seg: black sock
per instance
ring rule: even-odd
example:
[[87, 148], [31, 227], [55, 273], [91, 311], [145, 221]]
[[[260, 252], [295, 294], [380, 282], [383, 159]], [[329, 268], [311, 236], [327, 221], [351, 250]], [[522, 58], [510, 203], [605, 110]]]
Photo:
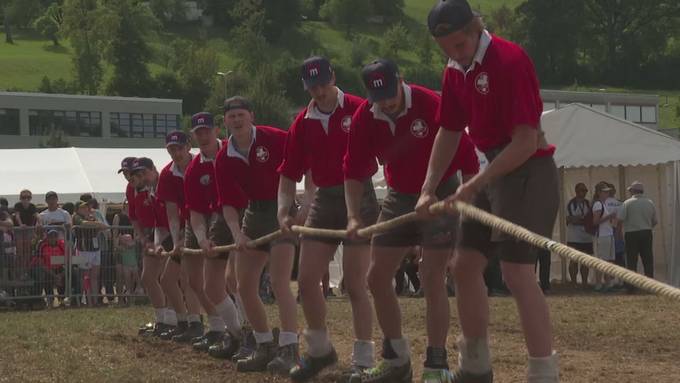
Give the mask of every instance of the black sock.
[[441, 369], [448, 369], [447, 353], [446, 348], [432, 347], [428, 347], [426, 353], [426, 360], [424, 364], [424, 368]]

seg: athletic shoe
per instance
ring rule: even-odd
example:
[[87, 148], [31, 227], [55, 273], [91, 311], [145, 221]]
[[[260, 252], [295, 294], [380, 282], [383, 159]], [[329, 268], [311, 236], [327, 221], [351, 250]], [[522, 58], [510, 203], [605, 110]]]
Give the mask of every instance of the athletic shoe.
[[384, 360], [383, 359], [376, 367], [365, 370], [358, 374], [354, 374], [349, 378], [349, 383], [412, 383], [412, 371], [410, 362], [400, 366], [394, 366], [390, 363]]
[[172, 340], [173, 337], [183, 334], [187, 329], [189, 324], [185, 321], [180, 321], [176, 327], [168, 331], [164, 332], [160, 335], [160, 339], [163, 340]]
[[258, 344], [254, 353], [252, 353], [249, 357], [237, 361], [236, 368], [238, 372], [258, 372], [265, 371], [269, 363], [276, 357], [277, 347], [275, 343], [270, 342]]
[[270, 373], [288, 377], [291, 369], [297, 365], [300, 359], [299, 350], [299, 344], [294, 343], [288, 345], [279, 347], [277, 351], [277, 356], [267, 365], [267, 369]]
[[208, 352], [210, 356], [220, 359], [231, 359], [235, 353], [239, 350], [241, 343], [240, 339], [238, 339], [230, 334], [227, 333], [220, 342], [215, 343], [209, 347]]
[[290, 370], [290, 377], [293, 382], [305, 382], [310, 380], [320, 373], [325, 368], [337, 363], [338, 359], [337, 354], [334, 348], [331, 348], [331, 350], [327, 355], [319, 357], [313, 357], [306, 353], [300, 360], [297, 365]]
[[439, 369], [425, 368], [422, 375], [422, 380], [421, 378], [422, 383], [453, 383], [453, 376], [448, 369]]
[[172, 337], [172, 341], [179, 343], [190, 343], [193, 339], [202, 337], [204, 332], [204, 328], [202, 322], [190, 322], [185, 332]]
[[240, 347], [236, 353], [231, 356], [231, 360], [235, 363], [239, 360], [244, 359], [248, 357], [255, 351], [257, 344], [252, 329], [247, 327], [243, 327], [241, 331], [241, 343]]
[[192, 346], [194, 350], [202, 352], [208, 352], [209, 348], [213, 345], [220, 342], [224, 336], [224, 332], [214, 331], [210, 331], [203, 336], [200, 341], [196, 342]]
[[141, 335], [145, 335], [146, 332], [151, 331], [155, 328], [156, 324], [152, 322], [150, 322], [143, 325], [138, 328], [138, 335], [143, 336]]
[[494, 372], [490, 371], [484, 374], [474, 374], [458, 370], [453, 373], [452, 378], [452, 383], [493, 383], [493, 373]]
[[169, 331], [175, 326], [171, 326], [164, 323], [156, 323], [153, 328], [149, 329], [142, 333], [140, 333], [141, 336], [146, 337], [158, 337], [163, 333]]

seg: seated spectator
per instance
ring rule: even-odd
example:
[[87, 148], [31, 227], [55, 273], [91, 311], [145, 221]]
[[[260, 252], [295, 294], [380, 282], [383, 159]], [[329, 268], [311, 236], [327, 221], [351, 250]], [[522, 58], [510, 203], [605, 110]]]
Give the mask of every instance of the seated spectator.
[[52, 307], [54, 290], [56, 288], [59, 295], [64, 295], [64, 278], [65, 274], [63, 262], [57, 262], [54, 257], [65, 257], [65, 245], [63, 240], [59, 239], [59, 234], [57, 230], [52, 229], [47, 232], [47, 238], [40, 242], [37, 253], [31, 260], [31, 274], [36, 283], [34, 286], [33, 295], [42, 295], [43, 289], [47, 297], [48, 307]]
[[[129, 296], [133, 295], [140, 289], [138, 260], [139, 256], [138, 251], [139, 249], [131, 234], [122, 234], [119, 239], [118, 246], [121, 262], [121, 272], [123, 281], [125, 288], [125, 293], [128, 297], [125, 299], [126, 303], [130, 304]], [[121, 295], [123, 291], [123, 283], [118, 288]]]
[[51, 191], [46, 194], [45, 199], [47, 206], [47, 208], [38, 215], [39, 221], [38, 221], [41, 226], [64, 226], [61, 228], [55, 228], [59, 233], [59, 238], [63, 240], [66, 230], [70, 229], [72, 222], [71, 216], [64, 210], [58, 207], [58, 197], [57, 192]]

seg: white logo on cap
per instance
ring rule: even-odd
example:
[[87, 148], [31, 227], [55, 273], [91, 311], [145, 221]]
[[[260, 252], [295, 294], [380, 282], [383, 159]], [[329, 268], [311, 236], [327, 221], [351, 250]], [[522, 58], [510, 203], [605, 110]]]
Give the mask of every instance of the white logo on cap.
[[416, 119], [412, 124], [410, 129], [413, 136], [417, 138], [422, 138], [426, 137], [429, 131], [429, 128], [427, 124], [424, 120], [420, 119]]
[[262, 146], [258, 146], [255, 150], [256, 158], [259, 162], [264, 163], [268, 161], [269, 157], [269, 152], [267, 148]]
[[318, 68], [311, 68], [309, 71], [309, 73], [310, 77], [314, 77], [319, 75], [319, 71]]
[[384, 82], [383, 79], [380, 78], [378, 79], [373, 80], [373, 87], [375, 88], [379, 88], [384, 86]]
[[348, 115], [342, 119], [341, 127], [344, 132], [349, 133], [352, 120], [352, 116]]
[[479, 74], [478, 75], [475, 80], [475, 85], [479, 93], [485, 95], [489, 93], [490, 89], [489, 81], [489, 77], [487, 73], [483, 72]]
[[205, 123], [205, 119], [203, 118], [199, 118], [197, 121], [198, 124], [202, 124]]
[[211, 180], [211, 178], [209, 174], [206, 174], [202, 176], [199, 181], [202, 184], [200, 185], [206, 186], [210, 184]]

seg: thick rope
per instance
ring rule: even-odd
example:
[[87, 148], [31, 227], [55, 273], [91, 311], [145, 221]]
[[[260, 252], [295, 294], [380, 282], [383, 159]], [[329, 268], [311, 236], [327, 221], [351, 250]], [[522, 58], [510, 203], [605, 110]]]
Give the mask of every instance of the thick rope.
[[[492, 228], [505, 233], [539, 248], [551, 251], [565, 258], [619, 279], [643, 290], [665, 297], [680, 301], [680, 289], [671, 286], [576, 250], [565, 245], [534, 233], [525, 228], [491, 214], [472, 205], [459, 201], [454, 203], [454, 208], [464, 216], [475, 220]], [[370, 238], [372, 235], [389, 231], [400, 225], [424, 219], [412, 212], [396, 218], [360, 229], [357, 233], [360, 237]], [[320, 229], [294, 225], [290, 230], [295, 233], [312, 236], [342, 239], [347, 237], [347, 230], [340, 230]], [[251, 241], [246, 244], [246, 248], [255, 248], [268, 243], [284, 235], [280, 229], [270, 234]], [[216, 246], [209, 257], [216, 257], [221, 254], [236, 250], [236, 244], [225, 246]], [[430, 213], [435, 214], [440, 214], [445, 211], [445, 203], [441, 201], [430, 206]], [[182, 248], [183, 256], [204, 255], [203, 250]], [[161, 256], [167, 256], [171, 253], [163, 252]]]

